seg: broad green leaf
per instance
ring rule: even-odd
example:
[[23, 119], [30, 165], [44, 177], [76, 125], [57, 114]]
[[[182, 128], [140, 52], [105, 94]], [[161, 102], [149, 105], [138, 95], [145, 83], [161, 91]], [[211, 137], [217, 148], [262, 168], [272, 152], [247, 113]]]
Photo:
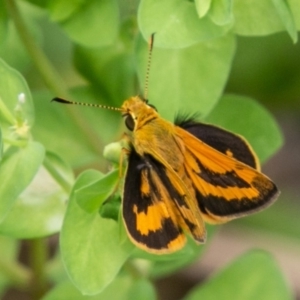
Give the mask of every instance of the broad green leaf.
[[[183, 49], [162, 49], [154, 48], [149, 81], [149, 95], [150, 103], [154, 105], [163, 117], [172, 121], [178, 113], [185, 115], [198, 114], [202, 116], [207, 115], [217, 102], [222, 92], [229, 73], [235, 49], [235, 40], [231, 34], [222, 38], [207, 42], [199, 43], [191, 47]], [[137, 51], [138, 67], [140, 82], [144, 84], [144, 75], [146, 70], [147, 56], [147, 46], [141, 38], [137, 46]]]
[[[34, 96], [36, 100], [36, 126], [33, 127], [33, 133], [36, 139], [42, 142], [49, 151], [59, 153], [61, 157], [75, 168], [79, 168], [84, 165], [105, 163], [106, 162], [102, 155], [103, 149], [106, 143], [117, 140], [120, 136], [120, 125], [122, 121], [120, 113], [115, 111], [94, 108], [90, 107], [68, 106], [49, 101], [54, 96], [46, 93], [35, 93]], [[77, 89], [71, 93], [77, 101], [92, 103], [97, 103], [95, 99], [99, 100], [100, 104], [107, 104], [99, 94], [89, 88]], [[75, 123], [69, 110], [81, 120], [81, 124], [89, 130], [84, 131], [78, 127], [78, 123]], [[91, 139], [97, 145], [97, 149], [93, 148], [90, 143]]]
[[120, 242], [119, 229], [118, 223], [112, 220], [101, 218], [97, 211], [93, 213], [88, 213], [80, 208], [75, 198], [75, 191], [88, 184], [101, 178], [99, 172], [91, 171], [87, 171], [80, 175], [74, 186], [69, 202], [62, 229], [60, 239], [61, 251], [64, 264], [67, 272], [70, 278], [77, 288], [85, 295], [91, 295], [99, 293], [105, 289], [114, 279], [131, 252], [131, 248]]
[[30, 141], [24, 148], [10, 148], [5, 153], [2, 161], [0, 164], [0, 182], [2, 182], [0, 189], [0, 220], [2, 221], [11, 209], [18, 197], [32, 181], [38, 170], [44, 158], [44, 147], [39, 143]]
[[0, 103], [0, 120], [2, 126], [15, 125], [17, 121], [20, 117], [22, 122], [27, 124], [28, 126], [32, 126], [34, 119], [34, 111], [32, 99], [28, 86], [21, 74], [9, 66], [4, 61], [0, 59]]
[[82, 0], [71, 0], [73, 1], [67, 0], [50, 0], [52, 1], [47, 1], [47, 8], [50, 14], [50, 16], [51, 20], [56, 21], [61, 21], [66, 19], [71, 16], [74, 12], [76, 12], [81, 9], [81, 7], [84, 3], [86, 1]]
[[64, 32], [76, 43], [89, 47], [103, 47], [112, 44], [116, 38], [118, 33], [119, 19], [119, 14], [117, 2], [116, 0], [91, 0], [86, 2], [67, 19], [62, 21], [60, 24]]
[[297, 0], [288, 0], [288, 3], [294, 17], [294, 18], [296, 25], [297, 29], [300, 30], [300, 2]]
[[194, 5], [191, 1], [171, 0], [142, 0], [139, 7], [138, 16], [138, 20], [139, 26], [145, 40], [148, 40], [151, 34], [155, 33], [155, 46], [165, 48], [182, 48], [191, 46], [199, 42], [205, 41], [225, 35], [229, 30], [231, 25], [227, 26], [218, 26], [212, 22], [208, 16], [199, 19]]
[[205, 122], [217, 125], [226, 129], [244, 136], [249, 142], [257, 154], [261, 161], [264, 161], [274, 154], [283, 144], [283, 138], [280, 130], [273, 117], [267, 110], [254, 100], [248, 97], [232, 95], [225, 95], [211, 113], [205, 120]]
[[141, 300], [139, 299], [148, 300], [155, 300], [157, 299], [156, 292], [152, 283], [146, 279], [144, 278], [134, 279], [134, 283], [130, 288], [127, 295], [126, 300]]
[[248, 1], [241, 0], [237, 0], [233, 2], [233, 11], [235, 22], [233, 29], [235, 33], [242, 35], [248, 36], [261, 35], [266, 35], [285, 30], [284, 27], [277, 12], [272, 0], [246, 0]]
[[64, 300], [68, 299], [77, 300], [138, 300], [142, 299], [145, 300], [154, 300], [156, 299], [154, 290], [152, 285], [147, 280], [143, 279], [133, 279], [124, 275], [119, 276], [99, 294], [92, 296], [85, 295], [81, 294], [79, 290], [74, 287], [71, 282], [67, 281], [63, 282], [58, 285], [42, 298], [42, 300]]
[[12, 283], [12, 279], [10, 275], [11, 275], [9, 271], [10, 264], [14, 264], [17, 258], [18, 250], [18, 246], [17, 241], [5, 236], [0, 236], [0, 242], [1, 246], [0, 251], [0, 296], [4, 292], [7, 287]]
[[294, 43], [296, 43], [298, 38], [297, 34], [297, 30], [294, 18], [288, 3], [286, 0], [273, 0], [273, 3], [281, 20], [284, 25], [284, 26], [292, 39]]
[[[68, 198], [68, 190], [73, 180], [73, 175], [69, 167], [55, 154], [47, 152], [45, 160], [47, 163], [48, 168], [46, 169], [42, 166], [31, 183], [21, 194], [4, 220], [0, 225], [0, 232], [4, 234], [18, 238], [35, 238], [53, 234], [60, 231], [62, 224], [66, 208], [66, 202]], [[54, 174], [62, 180], [64, 184], [59, 184], [53, 177]], [[51, 173], [48, 172], [50, 168]]]
[[99, 174], [100, 179], [92, 183], [74, 191], [76, 200], [79, 206], [87, 212], [92, 213], [99, 210], [99, 208], [102, 204], [114, 191], [119, 178], [119, 171], [120, 170], [116, 169], [102, 177], [103, 176]]
[[221, 294], [222, 299], [241, 299], [246, 300], [259, 299], [286, 300], [293, 299], [292, 293], [289, 289], [285, 280], [282, 275], [277, 263], [271, 255], [263, 251], [256, 250], [246, 253], [222, 271], [218, 273], [207, 282], [194, 288], [183, 300], [214, 299], [219, 299]]
[[232, 9], [233, 5], [233, 0], [214, 0], [212, 3], [211, 7], [208, 14], [212, 21], [216, 24], [220, 26], [222, 26], [232, 22], [233, 20], [233, 13]]
[[[32, 65], [33, 60], [28, 53], [25, 48], [24, 44], [21, 40], [18, 31], [15, 26], [13, 21], [10, 19], [8, 20], [6, 36], [2, 37], [0, 33], [0, 40], [5, 37], [5, 39], [1, 41], [0, 53], [0, 57], [7, 62], [7, 64], [16, 69], [24, 74], [30, 73], [30, 77], [36, 73], [33, 68], [29, 71], [28, 67]], [[39, 9], [25, 1], [19, 1], [17, 4], [19, 10], [22, 16], [22, 18], [32, 38], [39, 47], [43, 41], [44, 36], [44, 32], [41, 31], [41, 24], [36, 22], [41, 19], [41, 17], [45, 15], [43, 10]], [[5, 1], [0, 1], [5, 7], [3, 14], [7, 12], [6, 5], [9, 2]], [[46, 2], [45, 0], [40, 1]], [[0, 11], [2, 9], [0, 6]], [[15, 99], [10, 100], [14, 101]]]
[[212, 0], [195, 0], [196, 9], [199, 17], [200, 18], [204, 17], [206, 15], [210, 8]]
[[67, 299], [78, 300], [97, 300], [99, 299], [99, 295], [90, 296], [84, 295], [69, 281], [64, 281], [60, 283], [59, 283], [44, 296], [41, 300], [63, 300]]
[[91, 48], [80, 46], [79, 45], [75, 47], [74, 58], [77, 69], [84, 77], [88, 79], [95, 89], [101, 93], [106, 102], [112, 106], [118, 106], [127, 98], [137, 93], [135, 85], [135, 68], [133, 52], [134, 37], [132, 33], [135, 29], [136, 25], [129, 21], [121, 25], [123, 26], [118, 38], [112, 45], [100, 48]]

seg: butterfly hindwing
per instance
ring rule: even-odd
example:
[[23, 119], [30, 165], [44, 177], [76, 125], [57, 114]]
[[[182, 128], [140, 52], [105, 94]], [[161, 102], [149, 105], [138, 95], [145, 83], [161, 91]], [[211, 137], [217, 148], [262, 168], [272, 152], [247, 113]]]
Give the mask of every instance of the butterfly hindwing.
[[160, 167], [157, 162], [149, 157], [141, 157], [133, 149], [129, 154], [127, 171], [124, 185], [123, 206], [123, 217], [126, 228], [132, 241], [140, 247], [148, 251], [156, 253], [168, 253], [182, 248], [185, 243], [186, 239], [181, 226], [182, 221], [174, 202], [173, 203], [171, 197], [180, 197], [170, 184], [166, 187], [163, 183], [157, 171]]
[[215, 223], [221, 223], [259, 210], [271, 204], [278, 194], [277, 186], [267, 177], [258, 171], [243, 162], [221, 152], [200, 140], [195, 136], [179, 127], [176, 127], [178, 134], [182, 139], [186, 149], [185, 158], [185, 168], [196, 192], [196, 196], [199, 207], [206, 222]]

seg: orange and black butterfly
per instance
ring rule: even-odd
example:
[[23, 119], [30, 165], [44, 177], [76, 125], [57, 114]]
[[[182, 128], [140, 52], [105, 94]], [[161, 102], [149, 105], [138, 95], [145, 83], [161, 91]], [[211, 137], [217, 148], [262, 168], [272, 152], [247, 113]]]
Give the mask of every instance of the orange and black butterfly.
[[[204, 243], [206, 238], [205, 222], [214, 224], [221, 223], [259, 211], [273, 203], [279, 194], [277, 187], [268, 177], [261, 173], [258, 159], [246, 140], [239, 136], [217, 127], [189, 120], [183, 121], [176, 125], [160, 117], [156, 109], [145, 100], [137, 96], [127, 99], [120, 108], [110, 108], [120, 111], [125, 120], [125, 124], [129, 132], [126, 136], [128, 159], [122, 203], [122, 214], [125, 226], [132, 242], [137, 246], [149, 252], [157, 254], [171, 253], [182, 248], [186, 242], [186, 234], [191, 235], [197, 243]], [[86, 104], [55, 98], [55, 101], [70, 104]]]
[[[122, 212], [125, 225], [129, 236], [135, 245], [147, 251], [159, 254], [173, 252], [183, 247], [186, 241], [185, 233], [191, 234], [195, 241], [201, 243], [205, 242], [206, 234], [204, 222], [215, 224], [224, 222], [259, 211], [268, 206], [274, 201], [279, 193], [276, 186], [268, 177], [261, 173], [257, 157], [247, 142], [239, 136], [217, 127], [188, 120], [176, 125], [161, 118], [155, 108], [137, 96], [126, 100], [120, 109], [127, 127], [131, 134], [127, 135], [129, 150], [122, 205]], [[56, 102], [75, 103], [56, 98]]]

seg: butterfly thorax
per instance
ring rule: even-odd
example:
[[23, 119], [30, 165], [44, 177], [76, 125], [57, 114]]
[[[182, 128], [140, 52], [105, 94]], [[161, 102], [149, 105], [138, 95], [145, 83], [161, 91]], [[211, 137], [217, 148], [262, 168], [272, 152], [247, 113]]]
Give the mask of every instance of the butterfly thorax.
[[[122, 108], [123, 116], [126, 118], [125, 121], [127, 128], [131, 131], [130, 140], [136, 152], [141, 156], [149, 154], [150, 155], [161, 162], [166, 162], [175, 169], [179, 169], [183, 163], [183, 159], [184, 145], [177, 136], [175, 132], [175, 125], [161, 118], [154, 107], [147, 104], [148, 103], [137, 96], [128, 99], [123, 103]], [[174, 153], [180, 154], [174, 157]], [[181, 151], [177, 151], [179, 147]]]

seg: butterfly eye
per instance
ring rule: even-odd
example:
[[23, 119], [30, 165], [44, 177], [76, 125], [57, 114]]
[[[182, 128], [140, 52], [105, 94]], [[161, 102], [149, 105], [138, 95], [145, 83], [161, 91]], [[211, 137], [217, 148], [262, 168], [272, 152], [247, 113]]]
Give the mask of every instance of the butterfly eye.
[[128, 129], [128, 130], [133, 131], [135, 124], [135, 123], [131, 115], [129, 114], [128, 114], [125, 119], [125, 124]]

